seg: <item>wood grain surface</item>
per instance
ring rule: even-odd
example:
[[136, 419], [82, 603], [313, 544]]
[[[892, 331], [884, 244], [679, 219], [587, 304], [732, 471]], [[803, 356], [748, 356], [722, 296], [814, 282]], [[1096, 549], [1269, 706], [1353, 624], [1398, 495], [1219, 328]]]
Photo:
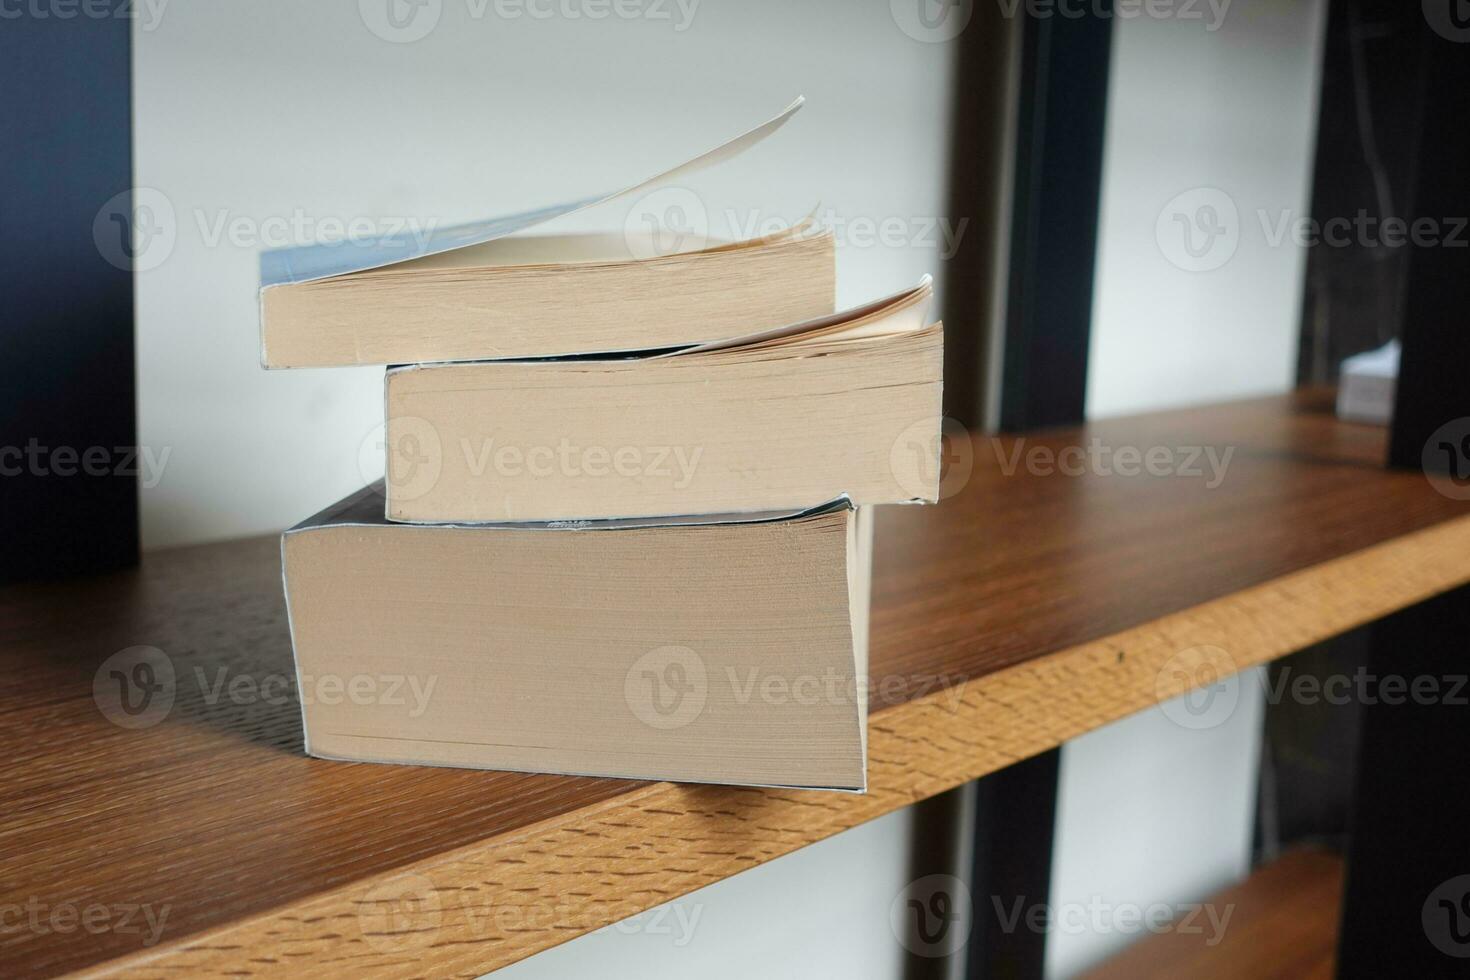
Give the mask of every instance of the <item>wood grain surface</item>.
[[1341, 856], [1322, 850], [1292, 851], [1252, 873], [1245, 881], [1206, 900], [1211, 909], [1177, 919], [1177, 928], [1146, 937], [1083, 976], [1082, 980], [1173, 980], [1183, 976], [1196, 980], [1331, 980], [1334, 974], [1345, 865]]
[[[872, 633], [869, 794], [761, 790], [327, 762], [302, 755], [299, 704], [281, 688], [293, 678], [275, 537], [155, 553], [136, 571], [91, 581], [0, 590], [0, 660], [5, 678], [0, 734], [8, 751], [0, 807], [0, 975], [51, 975], [78, 970], [140, 977], [290, 975], [476, 976], [1014, 762], [1167, 698], [1206, 678], [1278, 657], [1470, 581], [1470, 505], [1440, 496], [1420, 474], [1383, 471], [1383, 430], [1335, 422], [1325, 395], [1315, 394], [1136, 417], [1022, 440], [979, 438], [949, 446], [948, 498], [936, 507], [888, 507], [880, 513]], [[161, 724], [130, 730], [108, 721], [92, 691], [103, 660], [136, 644], [161, 649], [175, 669], [175, 703]], [[1229, 460], [1217, 482], [1199, 447]], [[1152, 473], [1129, 473], [1154, 448]], [[1047, 459], [1067, 446], [1066, 470]]]

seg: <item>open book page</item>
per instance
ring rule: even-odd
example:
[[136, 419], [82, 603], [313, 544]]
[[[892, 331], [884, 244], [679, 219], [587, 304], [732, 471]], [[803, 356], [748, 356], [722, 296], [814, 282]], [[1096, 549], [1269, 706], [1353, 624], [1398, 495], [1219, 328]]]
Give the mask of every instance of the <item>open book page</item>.
[[928, 325], [933, 293], [932, 278], [926, 274], [915, 287], [862, 306], [815, 319], [742, 336], [662, 353], [655, 357], [678, 357], [726, 350], [767, 348], [816, 340], [847, 340], [919, 331]]
[[735, 156], [769, 136], [790, 119], [805, 101], [800, 97], [777, 116], [739, 136], [670, 169], [628, 187], [515, 214], [425, 232], [406, 232], [373, 239], [372, 243], [342, 242], [312, 244], [262, 251], [260, 258], [260, 288], [285, 284], [307, 282], [372, 269], [490, 242], [540, 225], [563, 216], [671, 181]]
[[[517, 235], [398, 263], [381, 271], [385, 274], [434, 270], [462, 270], [467, 268], [542, 267], [594, 264], [626, 263], [630, 256], [629, 235], [616, 233], [575, 233], [558, 235], [536, 234]], [[809, 218], [800, 223], [765, 236], [737, 241], [708, 241], [703, 247], [686, 252], [672, 253], [682, 256], [696, 256], [757, 247], [822, 234], [831, 234], [822, 230]]]

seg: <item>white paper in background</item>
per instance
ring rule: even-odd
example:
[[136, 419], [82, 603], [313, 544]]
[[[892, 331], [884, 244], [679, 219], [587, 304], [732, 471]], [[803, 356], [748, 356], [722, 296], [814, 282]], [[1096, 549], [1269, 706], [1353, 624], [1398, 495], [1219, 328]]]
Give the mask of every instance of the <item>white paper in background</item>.
[[1336, 405], [1337, 415], [1344, 420], [1374, 424], [1386, 425], [1392, 417], [1400, 358], [1400, 343], [1396, 338], [1379, 348], [1346, 358], [1342, 363]]

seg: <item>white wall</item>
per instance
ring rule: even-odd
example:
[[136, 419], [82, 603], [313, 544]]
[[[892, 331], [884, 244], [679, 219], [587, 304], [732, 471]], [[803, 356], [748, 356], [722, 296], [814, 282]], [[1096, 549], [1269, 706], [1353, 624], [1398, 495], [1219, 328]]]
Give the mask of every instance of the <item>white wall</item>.
[[[381, 370], [372, 368], [264, 372], [258, 365], [254, 247], [209, 240], [221, 219], [255, 227], [269, 218], [406, 217], [446, 224], [571, 198], [645, 176], [765, 119], [801, 93], [810, 101], [793, 123], [747, 157], [690, 184], [706, 200], [716, 235], [727, 206], [794, 221], [820, 202], [844, 220], [900, 218], [913, 232], [901, 245], [870, 244], [862, 226], [839, 232], [839, 304], [851, 304], [937, 271], [936, 246], [921, 222], [942, 212], [951, 46], [918, 41], [897, 27], [888, 5], [694, 0], [687, 28], [675, 0], [658, 4], [673, 20], [505, 19], [475, 0], [428, 0], [438, 26], [413, 44], [386, 42], [366, 28], [358, 6], [379, 17], [381, 2], [317, 4], [278, 0], [188, 4], [174, 0], [156, 23], [135, 26], [136, 182], [158, 191], [173, 216], [173, 238], [146, 252], [137, 292], [140, 441], [168, 454], [162, 480], [142, 491], [142, 526], [146, 548], [278, 531], [361, 485], [359, 446], [381, 418]], [[701, 918], [690, 945], [673, 946], [668, 935], [610, 930], [578, 940], [514, 969], [513, 976], [798, 976], [834, 961], [845, 976], [896, 976], [899, 950], [885, 923], [908, 854], [909, 814], [899, 813], [698, 894]], [[622, 227], [617, 212], [566, 227]]]
[[[819, 203], [846, 219], [898, 218], [915, 228], [915, 244], [871, 244], [861, 230], [839, 249], [839, 300], [845, 304], [911, 283], [938, 263], [919, 221], [940, 213], [946, 176], [945, 145], [951, 60], [949, 46], [919, 42], [898, 28], [887, 5], [789, 4], [766, 0], [684, 0], [688, 23], [675, 0], [647, 7], [671, 19], [504, 19], [496, 11], [529, 9], [517, 0], [427, 0], [437, 27], [413, 43], [389, 43], [367, 29], [358, 7], [380, 16], [385, 0], [325, 4], [256, 0], [249, 3], [167, 3], [155, 26], [142, 19], [135, 28], [136, 182], [160, 192], [173, 217], [173, 246], [160, 236], [137, 280], [139, 438], [168, 459], [162, 480], [142, 491], [142, 526], [145, 548], [277, 531], [363, 484], [358, 448], [381, 416], [379, 368], [263, 372], [258, 365], [255, 248], [211, 239], [220, 222], [239, 219], [248, 230], [271, 218], [402, 217], [441, 225], [567, 199], [641, 178], [767, 118], [800, 93], [810, 100], [791, 125], [743, 159], [689, 182], [705, 199], [717, 235], [727, 207], [795, 221]], [[591, 0], [535, 0], [535, 10], [596, 9]], [[614, 212], [560, 226], [622, 228], [622, 214]]]
[[[1087, 400], [1090, 418], [1287, 390], [1294, 382], [1305, 251], [1285, 240], [1277, 246], [1262, 228], [1259, 212], [1265, 211], [1273, 229], [1280, 214], [1307, 215], [1325, 6], [1324, 0], [1233, 0], [1213, 33], [1196, 20], [1134, 18], [1115, 21]], [[1214, 206], [1226, 230], [1207, 251], [1199, 223], [1201, 206]], [[1185, 251], [1181, 219], [1191, 225], [1198, 259]]]
[[[1199, 21], [1139, 18], [1115, 21], [1087, 409], [1094, 418], [1289, 390], [1294, 378], [1305, 253], [1288, 243], [1273, 246], [1257, 214], [1264, 209], [1273, 228], [1282, 213], [1307, 214], [1325, 4], [1320, 0], [1234, 0], [1213, 33]], [[1214, 728], [1181, 729], [1158, 707], [1095, 732], [1064, 746], [1051, 900], [1058, 907], [1086, 908], [1198, 902], [1248, 871], [1263, 694], [1254, 671], [1232, 684], [1239, 697], [1234, 711]], [[1094, 964], [1141, 935], [1108, 927], [1057, 931], [1048, 936], [1048, 974], [1066, 978]], [[1199, 207], [1214, 206], [1225, 233], [1206, 249]], [[1179, 214], [1193, 228], [1195, 256], [1184, 248]]]
[[905, 950], [890, 926], [890, 907], [908, 883], [908, 811], [899, 811], [695, 892], [666, 905], [543, 952], [495, 973], [496, 980], [557, 980], [574, 977], [595, 977], [599, 980], [647, 980], [651, 978], [748, 978], [804, 980], [811, 977], [900, 978]]
[[[1058, 916], [1047, 938], [1047, 976], [1072, 977], [1148, 934], [1131, 911], [1165, 905], [1172, 920], [1184, 920], [1190, 903], [1199, 903], [1249, 871], [1264, 691], [1259, 667], [1229, 681], [1214, 712], [1190, 714], [1182, 698], [1099, 729], [1063, 746], [1050, 901]], [[1207, 927], [1208, 917], [1194, 919]], [[1196, 706], [1206, 703], [1194, 694]]]

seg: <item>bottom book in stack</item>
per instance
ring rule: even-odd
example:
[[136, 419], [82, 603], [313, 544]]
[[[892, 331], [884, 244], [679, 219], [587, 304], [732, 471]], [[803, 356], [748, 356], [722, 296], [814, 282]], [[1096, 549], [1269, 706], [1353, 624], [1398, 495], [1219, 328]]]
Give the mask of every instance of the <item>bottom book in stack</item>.
[[682, 518], [490, 525], [407, 525], [386, 522], [379, 489], [367, 488], [291, 529], [283, 537], [283, 566], [308, 753], [322, 758], [721, 783], [863, 790], [866, 782], [867, 644], [872, 521], [870, 508], [853, 508], [846, 499], [798, 512]]

